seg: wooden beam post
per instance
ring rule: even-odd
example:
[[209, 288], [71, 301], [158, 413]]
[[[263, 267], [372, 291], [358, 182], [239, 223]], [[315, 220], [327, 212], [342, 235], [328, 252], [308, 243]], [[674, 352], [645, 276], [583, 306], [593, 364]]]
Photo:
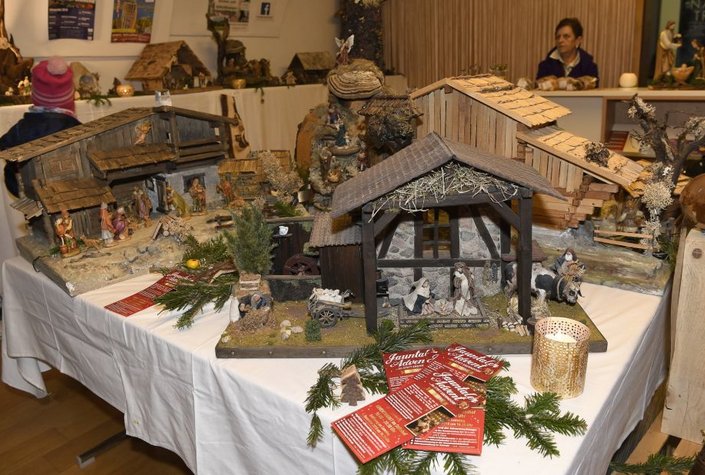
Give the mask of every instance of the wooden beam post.
[[372, 216], [372, 207], [369, 203], [362, 207], [362, 256], [363, 278], [363, 300], [365, 307], [365, 312], [366, 328], [369, 334], [377, 331], [377, 310], [376, 287], [376, 277], [377, 265], [375, 239], [375, 228]]
[[522, 192], [519, 202], [519, 219], [520, 223], [518, 248], [517, 252], [518, 268], [518, 277], [519, 306], [519, 313], [522, 317], [523, 324], [527, 325], [533, 334], [533, 325], [528, 324], [531, 316], [531, 303], [530, 296], [531, 288], [530, 284], [532, 263], [532, 194], [531, 190], [526, 190]]

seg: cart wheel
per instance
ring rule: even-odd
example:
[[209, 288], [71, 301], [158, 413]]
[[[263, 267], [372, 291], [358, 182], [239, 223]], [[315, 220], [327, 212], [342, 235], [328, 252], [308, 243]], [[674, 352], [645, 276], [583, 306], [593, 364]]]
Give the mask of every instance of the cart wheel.
[[302, 254], [296, 254], [287, 259], [283, 267], [284, 272], [289, 275], [319, 275], [320, 272], [316, 260]]
[[328, 309], [321, 309], [317, 314], [317, 318], [322, 328], [326, 328], [333, 327], [337, 322], [337, 317], [333, 311]]

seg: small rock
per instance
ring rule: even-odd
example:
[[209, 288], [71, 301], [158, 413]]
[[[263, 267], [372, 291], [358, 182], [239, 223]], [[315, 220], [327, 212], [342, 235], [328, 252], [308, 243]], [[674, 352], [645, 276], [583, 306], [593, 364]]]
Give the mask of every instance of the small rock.
[[148, 246], [144, 244], [138, 244], [137, 247], [137, 252], [141, 254], [143, 254], [147, 253], [148, 249]]
[[221, 338], [222, 343], [227, 343], [231, 340], [231, 336], [230, 335], [226, 335]]
[[288, 320], [284, 320], [280, 323], [280, 327], [283, 329], [289, 327], [291, 327], [291, 322], [287, 319]]
[[299, 334], [304, 332], [304, 329], [300, 326], [294, 326], [291, 328], [291, 332], [294, 334]]
[[288, 330], [283, 330], [281, 333], [281, 339], [283, 340], [287, 340], [290, 338], [292, 331], [287, 329]]

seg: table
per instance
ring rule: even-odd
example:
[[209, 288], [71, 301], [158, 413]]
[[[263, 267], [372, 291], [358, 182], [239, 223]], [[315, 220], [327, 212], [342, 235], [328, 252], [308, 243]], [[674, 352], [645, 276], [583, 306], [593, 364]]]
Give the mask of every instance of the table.
[[[46, 393], [40, 370], [48, 364], [73, 377], [125, 414], [126, 433], [178, 453], [192, 470], [201, 474], [256, 473], [348, 474], [354, 473], [357, 465], [339, 440], [329, 432], [315, 450], [307, 447], [305, 440], [310, 418], [303, 409], [307, 390], [316, 378], [316, 371], [329, 359], [215, 359], [214, 347], [228, 320], [227, 309], [219, 313], [207, 309], [188, 331], [174, 329], [175, 315], [159, 315], [153, 307], [126, 319], [102, 308], [155, 282], [160, 276], [145, 275], [72, 298], [21, 258], [12, 258], [3, 264], [4, 299], [3, 304], [2, 381], [41, 398]], [[514, 440], [510, 433], [503, 447], [485, 447], [481, 457], [472, 459], [480, 473], [604, 474], [614, 452], [643, 415], [652, 394], [665, 377], [666, 319], [669, 299], [583, 283], [583, 307], [609, 341], [608, 352], [590, 354], [584, 394], [562, 402], [562, 408], [584, 417], [590, 427], [585, 437], [555, 437], [562, 456], [548, 460], [526, 448], [524, 439]], [[520, 391], [520, 397], [533, 392], [529, 383], [530, 355], [510, 355], [510, 372]], [[325, 426], [355, 408], [344, 407], [336, 411], [325, 410], [320, 414]]]

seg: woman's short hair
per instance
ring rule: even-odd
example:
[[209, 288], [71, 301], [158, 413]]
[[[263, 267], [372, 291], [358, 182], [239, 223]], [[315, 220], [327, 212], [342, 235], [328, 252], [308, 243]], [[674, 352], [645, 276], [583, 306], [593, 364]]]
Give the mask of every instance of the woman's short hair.
[[563, 18], [558, 24], [555, 29], [556, 34], [561, 28], [566, 26], [570, 26], [576, 38], [578, 37], [582, 37], [583, 33], [583, 28], [581, 22], [576, 18]]

